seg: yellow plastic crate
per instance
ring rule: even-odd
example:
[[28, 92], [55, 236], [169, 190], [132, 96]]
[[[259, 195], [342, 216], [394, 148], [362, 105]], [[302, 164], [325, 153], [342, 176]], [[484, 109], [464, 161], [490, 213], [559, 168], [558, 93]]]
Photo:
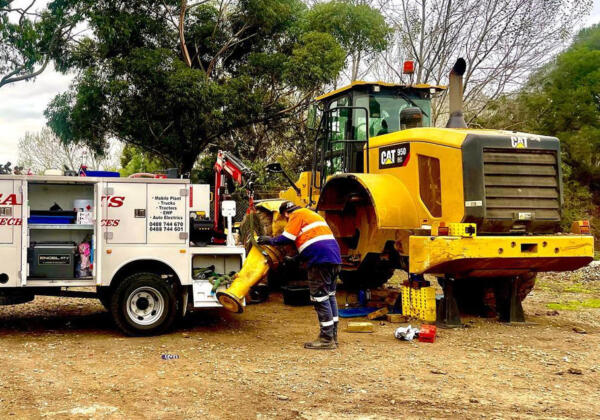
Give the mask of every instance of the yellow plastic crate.
[[428, 322], [434, 322], [436, 319], [436, 310], [435, 287], [424, 287], [417, 289], [406, 286], [402, 286], [401, 290], [402, 296], [402, 311], [403, 315], [419, 319]]

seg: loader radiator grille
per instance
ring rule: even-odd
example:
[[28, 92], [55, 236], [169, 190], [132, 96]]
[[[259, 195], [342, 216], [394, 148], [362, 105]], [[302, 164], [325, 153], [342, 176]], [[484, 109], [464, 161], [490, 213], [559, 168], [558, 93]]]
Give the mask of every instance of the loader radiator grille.
[[515, 150], [497, 149], [484, 149], [483, 153], [484, 167], [484, 179], [486, 202], [486, 217], [490, 219], [519, 219], [519, 214], [532, 213], [535, 220], [560, 220], [560, 183], [556, 152], [552, 151]]

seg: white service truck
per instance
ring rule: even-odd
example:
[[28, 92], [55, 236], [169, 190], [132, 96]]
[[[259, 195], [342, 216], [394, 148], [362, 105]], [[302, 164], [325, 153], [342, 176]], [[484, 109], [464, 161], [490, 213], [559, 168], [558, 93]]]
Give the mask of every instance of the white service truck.
[[128, 335], [146, 335], [159, 334], [169, 328], [178, 316], [183, 316], [189, 309], [221, 306], [212, 291], [210, 280], [193, 278], [193, 270], [214, 266], [214, 272], [222, 274], [239, 271], [245, 258], [245, 248], [232, 245], [197, 246], [190, 239], [190, 215], [210, 215], [210, 185], [193, 185], [186, 179], [166, 179], [0, 175], [0, 304], [7, 305], [29, 302], [37, 295], [97, 297], [110, 312], [118, 328]]

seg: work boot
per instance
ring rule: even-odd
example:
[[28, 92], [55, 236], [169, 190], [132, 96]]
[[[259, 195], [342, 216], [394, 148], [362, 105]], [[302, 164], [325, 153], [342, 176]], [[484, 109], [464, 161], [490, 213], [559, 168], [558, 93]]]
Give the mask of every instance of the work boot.
[[335, 349], [337, 348], [336, 344], [333, 339], [333, 338], [324, 337], [322, 336], [318, 336], [320, 337], [316, 340], [311, 342], [307, 342], [304, 344], [304, 348], [309, 349]]

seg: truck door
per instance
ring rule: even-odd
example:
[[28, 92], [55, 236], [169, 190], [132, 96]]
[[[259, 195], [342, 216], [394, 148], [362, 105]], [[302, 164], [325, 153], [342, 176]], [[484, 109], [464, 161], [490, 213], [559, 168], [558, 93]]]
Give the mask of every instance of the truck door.
[[148, 231], [147, 238], [149, 244], [185, 244], [187, 241], [187, 226], [189, 222], [186, 209], [188, 192], [186, 185], [172, 184], [148, 184]]
[[0, 268], [0, 287], [18, 286], [22, 284], [22, 276], [26, 280], [26, 245], [24, 248], [25, 255], [23, 257], [21, 248], [22, 239], [23, 217], [23, 197], [21, 191], [22, 180], [0, 180], [0, 261], [2, 261]]
[[147, 217], [146, 219], [147, 203], [147, 184], [143, 183], [112, 183], [108, 182], [103, 194], [102, 200], [106, 206], [106, 217], [102, 222], [105, 231], [104, 235], [106, 240], [106, 244], [146, 244]]

